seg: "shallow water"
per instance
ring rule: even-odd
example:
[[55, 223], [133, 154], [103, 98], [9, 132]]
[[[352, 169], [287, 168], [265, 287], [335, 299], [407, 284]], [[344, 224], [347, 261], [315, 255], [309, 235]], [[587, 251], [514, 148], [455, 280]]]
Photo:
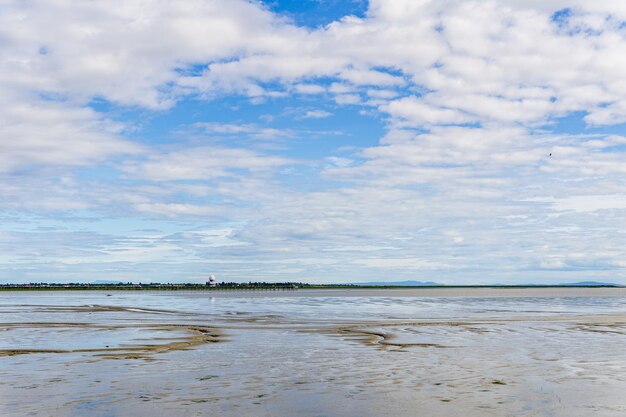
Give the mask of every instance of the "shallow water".
[[0, 292], [0, 415], [5, 416], [303, 416], [621, 416], [626, 415], [626, 293], [621, 289], [439, 290], [315, 290], [247, 292]]

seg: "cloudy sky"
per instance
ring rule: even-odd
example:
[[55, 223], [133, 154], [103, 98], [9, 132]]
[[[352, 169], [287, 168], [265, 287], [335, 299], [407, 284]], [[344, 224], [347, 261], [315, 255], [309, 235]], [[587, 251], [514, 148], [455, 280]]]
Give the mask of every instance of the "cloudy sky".
[[210, 273], [222, 280], [252, 280], [330, 282], [428, 280], [451, 284], [543, 283], [597, 280], [626, 283], [626, 2], [607, 0], [265, 0], [164, 0], [0, 0], [0, 282], [121, 280], [144, 281], [203, 281]]

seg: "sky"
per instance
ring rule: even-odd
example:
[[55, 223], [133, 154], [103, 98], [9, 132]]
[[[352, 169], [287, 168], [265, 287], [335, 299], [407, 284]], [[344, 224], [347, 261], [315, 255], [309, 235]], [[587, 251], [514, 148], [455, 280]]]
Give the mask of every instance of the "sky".
[[0, 283], [117, 280], [139, 282], [204, 282], [211, 273], [222, 281], [302, 281], [314, 283], [419, 280], [451, 284], [561, 283], [588, 280], [626, 283], [626, 3], [609, 0], [267, 0], [191, 0], [172, 2], [153, 0], [0, 0]]

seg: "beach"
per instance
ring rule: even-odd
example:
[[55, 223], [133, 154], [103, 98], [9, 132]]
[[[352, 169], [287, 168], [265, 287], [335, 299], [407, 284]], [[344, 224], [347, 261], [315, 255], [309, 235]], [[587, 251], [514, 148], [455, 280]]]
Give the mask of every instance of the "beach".
[[611, 288], [439, 289], [352, 289], [278, 291], [150, 292], [7, 292], [0, 295], [0, 415], [5, 416], [231, 416], [536, 416], [620, 416], [626, 414], [626, 351], [626, 288]]

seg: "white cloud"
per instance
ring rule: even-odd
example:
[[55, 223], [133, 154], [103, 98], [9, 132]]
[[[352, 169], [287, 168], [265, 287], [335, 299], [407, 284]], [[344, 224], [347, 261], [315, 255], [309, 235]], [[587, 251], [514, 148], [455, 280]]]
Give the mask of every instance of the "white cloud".
[[425, 126], [443, 124], [458, 124], [470, 122], [476, 120], [455, 109], [437, 107], [423, 103], [414, 97], [406, 97], [391, 102], [387, 105], [381, 107], [381, 110], [385, 111], [391, 115], [409, 121], [412, 125]]
[[348, 158], [338, 157], [327, 157], [326, 159], [332, 166], [339, 167], [346, 167], [350, 166], [354, 164], [354, 160]]
[[[4, 41], [3, 45], [4, 55], [14, 73], [19, 73], [18, 82], [29, 88], [72, 95], [88, 99], [97, 95], [119, 103], [159, 108], [173, 103], [170, 91], [161, 90], [162, 86], [178, 77], [175, 70], [241, 53], [249, 45], [254, 45], [256, 51], [266, 49], [280, 41], [281, 22], [257, 5], [242, 1], [190, 1], [183, 4], [134, 1], [119, 2], [95, 1], [76, 6], [72, 1], [61, 0], [54, 2], [32, 4], [9, 0], [0, 19]], [[55, 25], [48, 24], [54, 19]]]
[[[273, 81], [292, 84], [298, 93], [322, 93], [325, 87], [301, 81], [309, 77], [332, 77], [355, 85], [398, 86], [408, 81], [427, 90], [424, 99], [438, 110], [433, 117], [444, 117], [440, 112], [457, 111], [472, 114], [482, 120], [532, 122], [569, 111], [590, 110], [589, 123], [615, 123], [623, 120], [625, 91], [619, 71], [626, 55], [618, 25], [605, 17], [621, 12], [621, 6], [604, 3], [593, 6], [581, 2], [568, 25], [594, 28], [600, 35], [586, 37], [584, 31], [564, 34], [549, 16], [565, 3], [553, 1], [539, 8], [530, 1], [516, 3], [513, 7], [494, 2], [457, 1], [385, 2], [372, 1], [366, 18], [347, 18], [320, 29], [309, 31], [294, 27], [253, 3], [215, 0], [153, 6], [140, 2], [128, 2], [113, 8], [109, 2], [91, 2], [78, 8], [65, 1], [31, 7], [24, 3], [10, 2], [0, 24], [4, 29], [7, 76], [19, 88], [62, 94], [85, 100], [97, 95], [120, 104], [159, 108], [172, 105], [180, 95], [198, 89], [207, 94], [240, 93], [256, 97], [286, 94], [280, 91], [268, 90], [258, 83]], [[580, 96], [580, 87], [602, 94]], [[49, 16], [57, 16], [53, 30], [45, 23]], [[338, 103], [355, 103], [343, 96]], [[200, 76], [192, 66], [200, 66]]]
[[335, 95], [335, 99], [336, 103], [342, 105], [359, 104], [361, 100], [359, 95], [357, 94], [341, 94], [336, 96]]
[[325, 92], [327, 90], [322, 86], [314, 84], [297, 84], [293, 87], [297, 93], [304, 94], [320, 94]]
[[394, 86], [404, 84], [404, 80], [400, 77], [391, 75], [380, 71], [370, 70], [358, 70], [350, 69], [341, 72], [340, 77], [345, 80], [353, 84], [358, 85]]
[[[602, 127], [626, 121], [626, 44], [621, 23], [626, 17], [626, 6], [615, 1], [550, 0], [498, 1], [372, 0], [364, 18], [347, 17], [317, 29], [299, 28], [255, 2], [228, 0], [169, 2], [146, 1], [26, 2], [6, 1], [0, 19], [2, 61], [0, 75], [0, 209], [43, 213], [88, 210], [111, 216], [139, 215], [195, 223], [179, 235], [148, 243], [135, 240], [103, 244], [91, 260], [96, 270], [98, 256], [108, 256], [109, 262], [135, 262], [144, 266], [172, 251], [181, 259], [197, 261], [196, 271], [206, 267], [206, 260], [255, 276], [299, 274], [315, 277], [379, 274], [380, 269], [392, 270], [398, 278], [447, 272], [452, 280], [514, 279], [521, 269], [539, 279], [545, 271], [569, 270], [601, 274], [603, 268], [623, 269], [618, 250], [626, 241], [617, 231], [624, 227], [624, 137]], [[227, 121], [219, 118], [222, 106], [193, 119], [197, 124], [177, 129], [166, 145], [132, 143], [133, 122], [116, 122], [130, 109], [144, 120], [165, 115], [181, 100], [204, 100], [240, 95], [255, 103], [280, 103], [282, 99], [295, 97], [306, 102], [287, 105], [299, 109], [357, 106], [363, 116], [382, 116], [387, 131], [377, 144], [348, 132], [331, 143], [297, 143], [280, 153], [263, 142], [278, 139], [300, 140], [294, 129], [269, 125], [281, 117], [265, 116], [266, 125], [251, 123], [245, 110]], [[80, 248], [66, 243], [68, 235], [50, 236], [57, 246], [12, 231], [5, 246], [12, 259], [35, 259], [26, 242], [32, 238], [40, 253], [48, 249], [62, 260], [80, 259]], [[595, 127], [592, 134], [564, 124], [551, 132], [559, 117], [584, 113], [583, 122]], [[315, 160], [297, 161], [286, 156], [314, 148]], [[74, 169], [104, 163], [107, 170], [86, 175]], [[325, 110], [299, 110], [302, 118], [330, 117]], [[553, 13], [568, 6], [573, 10], [559, 22], [553, 21]], [[63, 269], [50, 257], [45, 267]], [[376, 251], [377, 258], [359, 254]], [[18, 241], [21, 250], [8, 251]]]
[[75, 165], [86, 165], [103, 161], [115, 155], [136, 154], [142, 151], [142, 147], [120, 138], [119, 133], [122, 127], [117, 124], [100, 117], [90, 109], [72, 107], [64, 104], [51, 102], [34, 104], [22, 103], [17, 99], [12, 103], [2, 103], [0, 98], [0, 172], [9, 172], [25, 166], [52, 165], [70, 166]]
[[247, 149], [207, 147], [195, 147], [167, 153], [155, 154], [149, 157], [147, 161], [129, 163], [123, 168], [131, 177], [160, 181], [183, 180], [209, 180], [224, 177], [230, 177], [237, 176], [235, 170], [243, 170], [259, 175], [270, 173], [276, 168], [294, 162], [287, 159], [275, 156], [263, 155]]
[[366, 259], [359, 259], [352, 262], [355, 264], [373, 268], [392, 269], [397, 269], [404, 270], [408, 269], [413, 270], [435, 270], [449, 267], [449, 265], [444, 264], [440, 264], [426, 260], [417, 259], [395, 258], [370, 258]]
[[380, 99], [390, 99], [394, 98], [398, 96], [398, 92], [393, 90], [385, 89], [370, 89], [368, 90], [367, 91], [367, 95], [373, 98]]
[[205, 230], [196, 230], [185, 232], [181, 235], [184, 239], [192, 241], [197, 241], [196, 245], [198, 246], [211, 248], [220, 247], [227, 247], [247, 245], [248, 243], [237, 240], [235, 234], [235, 228], [229, 228]]
[[208, 216], [220, 214], [221, 211], [206, 205], [202, 205], [181, 203], [165, 203], [143, 202], [139, 202], [131, 205], [133, 210], [142, 213], [161, 215], [174, 218], [178, 217], [201, 216]]
[[589, 213], [601, 210], [619, 210], [626, 209], [626, 195], [622, 194], [612, 195], [600, 195], [586, 194], [588, 195], [564, 197], [556, 199], [552, 198], [540, 199], [536, 199], [533, 201], [538, 201], [551, 203], [554, 209], [559, 211], [568, 210], [572, 210], [576, 212]]
[[254, 124], [238, 124], [228, 123], [206, 122], [197, 122], [190, 127], [211, 135], [221, 135], [241, 137], [250, 137], [256, 139], [272, 139], [287, 138], [293, 136], [293, 133], [287, 130], [284, 130], [259, 126]]
[[317, 119], [329, 117], [333, 114], [329, 112], [324, 110], [307, 110], [302, 118], [306, 118], [304, 119], [310, 118]]

